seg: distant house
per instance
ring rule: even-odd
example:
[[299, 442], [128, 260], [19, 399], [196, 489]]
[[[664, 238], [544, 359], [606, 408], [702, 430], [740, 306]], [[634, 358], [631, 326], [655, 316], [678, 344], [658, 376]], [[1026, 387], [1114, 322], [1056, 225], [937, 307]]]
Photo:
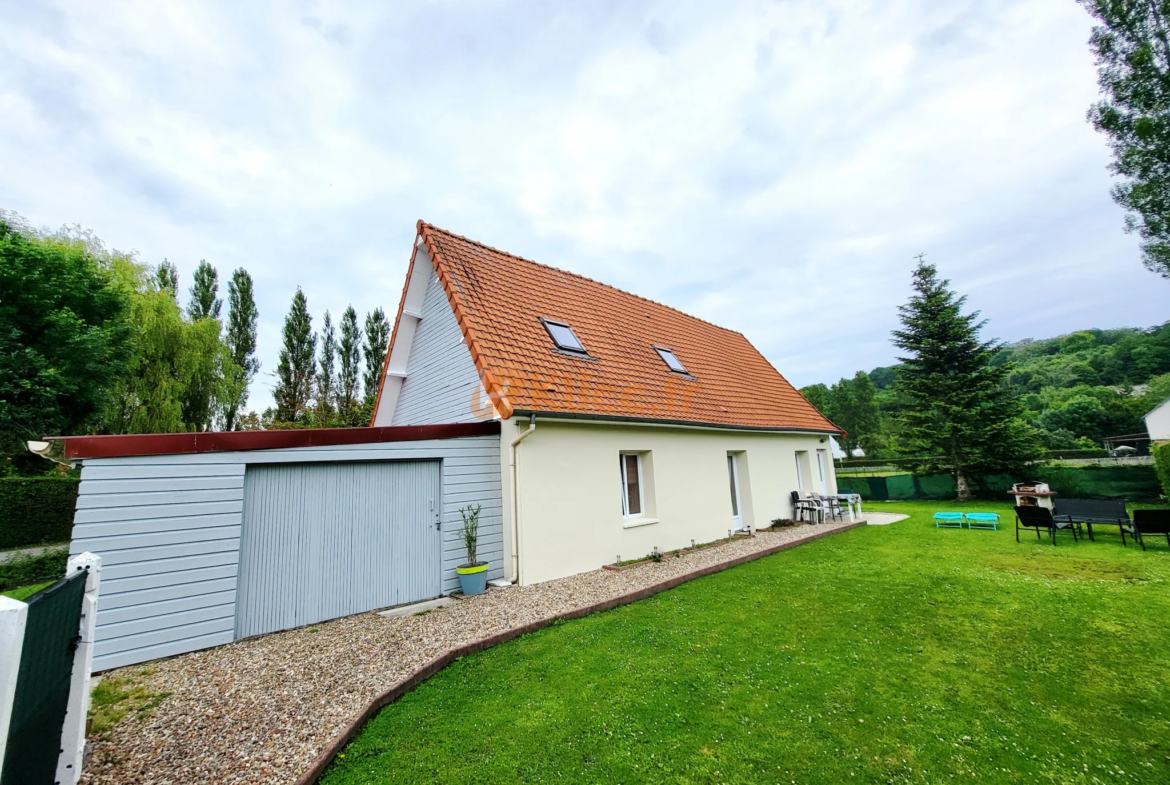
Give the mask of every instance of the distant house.
[[1144, 416], [1149, 437], [1151, 441], [1163, 441], [1170, 440], [1170, 398], [1168, 398]]
[[608, 563], [724, 538], [731, 532], [793, 516], [791, 493], [836, 492], [830, 438], [841, 432], [794, 389], [744, 336], [599, 282], [507, 254], [420, 222], [370, 428], [67, 437], [29, 443], [34, 452], [82, 466], [71, 553], [92, 551], [104, 559], [93, 666], [99, 671], [218, 645], [234, 640], [451, 593], [459, 587], [456, 568], [464, 559], [460, 509], [481, 505], [478, 557], [491, 563], [488, 576], [529, 584], [598, 568]]
[[420, 222], [374, 416], [374, 426], [406, 426], [494, 419], [502, 423], [500, 464], [504, 497], [504, 576], [528, 584], [596, 568], [602, 564], [724, 537], [729, 530], [768, 526], [773, 519], [792, 517], [791, 492], [836, 492], [830, 437], [841, 432], [800, 395], [743, 335], [593, 280], [518, 257]]

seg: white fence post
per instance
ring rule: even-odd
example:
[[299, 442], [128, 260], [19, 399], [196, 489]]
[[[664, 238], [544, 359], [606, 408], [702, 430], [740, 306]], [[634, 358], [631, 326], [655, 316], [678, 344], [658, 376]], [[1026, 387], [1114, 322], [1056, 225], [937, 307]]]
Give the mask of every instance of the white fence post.
[[27, 604], [8, 597], [0, 597], [0, 769], [2, 771], [21, 656], [27, 617]]
[[101, 557], [88, 552], [69, 558], [65, 577], [73, 576], [80, 571], [88, 569], [79, 633], [79, 644], [75, 652], [68, 705], [62, 732], [61, 751], [57, 767], [56, 780], [62, 785], [75, 785], [80, 778], [85, 745], [85, 729], [90, 701], [90, 687], [96, 620], [96, 614], [101, 567]]

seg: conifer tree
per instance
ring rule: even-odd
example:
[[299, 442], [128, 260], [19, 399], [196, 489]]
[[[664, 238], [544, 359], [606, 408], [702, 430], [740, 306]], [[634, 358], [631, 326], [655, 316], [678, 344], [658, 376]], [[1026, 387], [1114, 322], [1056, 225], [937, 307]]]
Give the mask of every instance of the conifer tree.
[[1020, 474], [1042, 455], [1035, 430], [1024, 421], [1022, 408], [1004, 384], [1012, 368], [1006, 363], [993, 367], [991, 361], [1001, 347], [993, 341], [982, 341], [978, 334], [987, 322], [978, 320], [978, 312], [963, 314], [966, 297], [957, 297], [949, 288], [949, 281], [939, 279], [936, 268], [920, 256], [913, 277], [914, 293], [907, 304], [899, 307], [903, 329], [893, 332], [893, 344], [907, 353], [901, 360], [898, 388], [908, 401], [903, 413], [904, 441], [920, 457], [912, 468], [916, 474], [949, 473], [954, 476], [960, 502], [972, 499], [971, 482], [987, 474], [1002, 472]]
[[245, 269], [240, 268], [234, 271], [228, 283], [228, 302], [229, 308], [225, 339], [232, 359], [225, 385], [225, 398], [222, 404], [224, 430], [237, 430], [239, 414], [248, 401], [248, 388], [261, 366], [256, 358], [258, 310], [254, 300], [252, 279]]
[[358, 425], [355, 416], [360, 392], [361, 376], [361, 348], [362, 332], [358, 326], [355, 309], [351, 306], [344, 312], [340, 326], [339, 359], [340, 364], [337, 388], [337, 410], [345, 425]]
[[367, 314], [365, 321], [366, 342], [364, 348], [365, 357], [364, 392], [364, 406], [371, 411], [367, 413], [372, 417], [372, 408], [380, 385], [382, 367], [385, 360], [390, 336], [390, 326], [381, 308], [377, 308], [371, 313]]
[[187, 312], [190, 319], [195, 322], [210, 318], [219, 320], [222, 305], [222, 301], [218, 298], [218, 273], [206, 260], [201, 260], [194, 273]]
[[273, 394], [276, 405], [275, 417], [278, 422], [298, 423], [305, 415], [312, 397], [316, 368], [316, 336], [311, 329], [311, 319], [304, 294], [298, 286], [283, 327], [283, 340], [276, 372], [277, 382]]
[[336, 392], [335, 361], [337, 350], [336, 335], [328, 309], [324, 316], [321, 338], [316, 385], [316, 405], [318, 424], [322, 426], [332, 425], [334, 400]]

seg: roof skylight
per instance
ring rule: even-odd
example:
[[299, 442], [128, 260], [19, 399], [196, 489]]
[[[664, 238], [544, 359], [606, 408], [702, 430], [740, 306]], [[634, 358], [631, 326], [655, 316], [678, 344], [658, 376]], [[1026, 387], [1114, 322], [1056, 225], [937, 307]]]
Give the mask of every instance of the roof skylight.
[[671, 371], [686, 374], [688, 373], [685, 367], [670, 349], [654, 346], [655, 349], [663, 361], [667, 364]]
[[558, 349], [581, 354], [587, 354], [586, 350], [571, 328], [568, 324], [547, 320], [542, 318], [541, 321]]

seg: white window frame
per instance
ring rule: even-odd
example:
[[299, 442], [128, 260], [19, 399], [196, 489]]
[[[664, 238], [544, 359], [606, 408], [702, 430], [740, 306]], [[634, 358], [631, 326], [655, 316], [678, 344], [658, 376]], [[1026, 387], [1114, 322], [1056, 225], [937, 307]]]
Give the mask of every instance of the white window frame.
[[[624, 520], [645, 517], [645, 497], [642, 453], [633, 452], [621, 452], [620, 454], [622, 512]], [[629, 510], [627, 456], [632, 456], [636, 458], [638, 477], [637, 476], [639, 499], [639, 512], [631, 514]]]
[[801, 454], [798, 450], [795, 454], [795, 459], [798, 491], [804, 491], [805, 487], [801, 462]]
[[822, 495], [828, 495], [827, 482], [827, 475], [825, 463], [825, 450], [816, 450], [819, 477]]

